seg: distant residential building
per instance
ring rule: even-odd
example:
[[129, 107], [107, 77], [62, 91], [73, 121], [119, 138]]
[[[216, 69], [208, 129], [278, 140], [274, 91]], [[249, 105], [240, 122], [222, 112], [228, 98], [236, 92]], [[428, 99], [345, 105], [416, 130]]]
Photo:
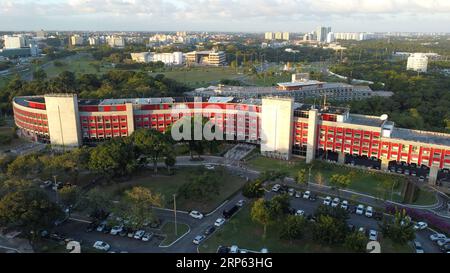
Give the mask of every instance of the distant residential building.
[[97, 37], [89, 37], [88, 40], [89, 45], [94, 46], [99, 45], [99, 38]]
[[26, 47], [26, 40], [25, 36], [19, 35], [13, 36], [5, 35], [4, 38], [4, 49], [17, 49]]
[[115, 48], [121, 48], [125, 47], [125, 40], [124, 38], [119, 36], [113, 36], [115, 35], [107, 37], [107, 43], [110, 47]]
[[290, 33], [288, 32], [283, 32], [282, 39], [284, 40], [288, 40], [286, 41], [290, 40]]
[[326, 42], [327, 43], [329, 44], [334, 42], [335, 40], [334, 34], [333, 32], [329, 32], [327, 35]]
[[186, 60], [187, 64], [197, 64], [204, 65], [219, 66], [224, 65], [226, 61], [226, 57], [224, 52], [222, 51], [194, 51], [186, 54]]
[[321, 26], [317, 28], [316, 33], [316, 37], [317, 41], [321, 43], [325, 43], [327, 38], [328, 33], [332, 32], [331, 31], [331, 27], [325, 27]]
[[427, 72], [428, 61], [428, 57], [423, 53], [413, 53], [408, 57], [407, 64], [407, 70], [411, 70], [419, 72], [423, 72], [423, 73]]
[[69, 43], [73, 46], [80, 46], [84, 44], [84, 38], [81, 36], [77, 34], [73, 35], [72, 35], [70, 39], [71, 42]]
[[288, 41], [290, 38], [290, 33], [288, 32], [266, 32], [265, 35], [265, 40], [284, 40]]
[[282, 40], [283, 38], [283, 33], [281, 32], [276, 32], [275, 35], [275, 39], [278, 40]]
[[45, 39], [47, 35], [47, 33], [43, 30], [39, 30], [41, 31], [37, 31], [36, 34], [36, 38], [39, 39]]
[[274, 34], [271, 32], [266, 32], [265, 34], [265, 38], [266, 40], [270, 40], [274, 39]]
[[141, 63], [147, 63], [151, 62], [150, 54], [152, 54], [149, 52], [141, 52], [137, 53], [131, 53], [131, 57], [134, 62]]

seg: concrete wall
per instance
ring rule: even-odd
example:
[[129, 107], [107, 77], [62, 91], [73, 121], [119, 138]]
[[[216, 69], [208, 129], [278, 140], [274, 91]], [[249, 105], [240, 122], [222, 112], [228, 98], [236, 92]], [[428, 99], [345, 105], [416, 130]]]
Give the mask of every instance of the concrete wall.
[[294, 101], [293, 98], [262, 98], [261, 141], [261, 153], [265, 155], [282, 159], [289, 160], [291, 156], [293, 136], [293, 105]]
[[317, 145], [317, 126], [319, 122], [318, 109], [314, 109], [309, 111], [308, 126], [307, 150], [306, 157], [306, 163], [311, 163], [315, 158], [316, 149]]
[[45, 95], [45, 99], [48, 122], [49, 131], [51, 144], [53, 145], [65, 147], [77, 147], [81, 146], [82, 142], [78, 109], [78, 101], [76, 95], [60, 94], [54, 95]]

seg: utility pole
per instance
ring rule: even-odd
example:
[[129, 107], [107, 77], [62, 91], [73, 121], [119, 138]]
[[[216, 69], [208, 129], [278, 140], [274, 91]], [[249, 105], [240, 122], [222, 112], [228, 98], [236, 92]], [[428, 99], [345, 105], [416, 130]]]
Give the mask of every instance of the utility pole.
[[173, 194], [174, 204], [174, 218], [175, 222], [174, 220], [175, 226], [175, 233], [176, 237], [178, 235], [177, 230], [177, 220], [176, 205], [176, 194]]
[[53, 175], [54, 181], [55, 189], [56, 203], [59, 204], [58, 188], [57, 183], [57, 175]]

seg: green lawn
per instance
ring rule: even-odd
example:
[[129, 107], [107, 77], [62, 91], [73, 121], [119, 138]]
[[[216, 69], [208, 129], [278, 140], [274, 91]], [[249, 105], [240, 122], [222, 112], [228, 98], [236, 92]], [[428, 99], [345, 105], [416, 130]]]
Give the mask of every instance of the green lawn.
[[[354, 191], [371, 195], [385, 199], [390, 199], [391, 195], [391, 190], [386, 190], [382, 185], [384, 181], [395, 182], [394, 193], [392, 196], [394, 201], [398, 202], [402, 202], [401, 191], [403, 184], [407, 182], [404, 177], [372, 171], [358, 169], [346, 166], [330, 164], [324, 162], [316, 161], [313, 165], [311, 173], [311, 179], [313, 182], [320, 183], [321, 179], [323, 184], [327, 185], [330, 178], [333, 174], [351, 174], [351, 183], [348, 189]], [[278, 160], [260, 156], [247, 161], [250, 167], [260, 171], [269, 170], [280, 170], [288, 173], [290, 177], [295, 177], [298, 170], [303, 169], [307, 170], [310, 166], [302, 159], [296, 159], [289, 161]], [[428, 205], [436, 203], [436, 199], [433, 193], [424, 190], [420, 190], [418, 197], [414, 204], [421, 205]]]
[[57, 77], [61, 72], [66, 71], [70, 71], [77, 74], [101, 74], [105, 73], [110, 69], [102, 67], [98, 70], [91, 64], [95, 64], [100, 65], [100, 62], [94, 60], [90, 55], [86, 54], [81, 54], [83, 55], [78, 54], [78, 55], [69, 56], [69, 57], [57, 60], [56, 61], [63, 64], [63, 66], [55, 66], [53, 61], [48, 65], [44, 67], [44, 71], [45, 70], [49, 78]]
[[[265, 247], [272, 253], [343, 253], [350, 252], [342, 246], [325, 246], [313, 241], [311, 232], [308, 228], [303, 239], [294, 241], [287, 241], [279, 238], [280, 226], [279, 224], [267, 227], [267, 234], [265, 239], [263, 239], [263, 226], [252, 221], [250, 215], [250, 204], [244, 208], [211, 237], [204, 242], [199, 248], [200, 252], [205, 253], [215, 253], [219, 245], [228, 246], [237, 245], [241, 248], [258, 251]], [[380, 240], [382, 252], [390, 253], [411, 252], [411, 248], [407, 245], [403, 246], [393, 245], [391, 240]]]
[[165, 71], [152, 73], [151, 75], [163, 74], [167, 77], [178, 81], [186, 84], [192, 87], [205, 87], [212, 84], [216, 84], [222, 79], [233, 79], [243, 76], [236, 73], [234, 69], [227, 67], [193, 67], [191, 68], [175, 68], [172, 70], [167, 70]]
[[188, 233], [189, 228], [186, 224], [182, 224], [178, 223], [177, 226], [177, 235], [175, 235], [175, 227], [174, 222], [168, 222], [161, 228], [162, 233], [166, 235], [166, 238], [162, 241], [161, 245], [165, 246], [169, 245], [179, 238], [179, 237], [184, 235], [187, 231]]
[[[129, 181], [105, 186], [101, 186], [103, 191], [111, 193], [114, 197], [116, 201], [121, 199], [123, 192], [135, 186], [141, 186], [146, 187], [155, 192], [161, 193], [165, 201], [165, 207], [172, 208], [173, 206], [173, 194], [177, 193], [180, 186], [189, 181], [189, 176], [196, 169], [193, 167], [191, 168], [180, 168], [176, 170], [174, 175], [166, 175], [166, 171], [160, 170], [160, 175], [154, 175], [152, 171], [146, 171], [139, 174], [134, 177]], [[224, 169], [222, 174], [218, 168], [213, 172], [217, 172], [217, 178], [220, 184], [220, 188], [219, 195], [214, 195], [208, 200], [196, 200], [180, 198], [177, 198], [177, 209], [187, 211], [195, 209], [204, 212], [208, 212], [213, 210], [242, 187], [246, 182], [243, 178], [233, 175]]]

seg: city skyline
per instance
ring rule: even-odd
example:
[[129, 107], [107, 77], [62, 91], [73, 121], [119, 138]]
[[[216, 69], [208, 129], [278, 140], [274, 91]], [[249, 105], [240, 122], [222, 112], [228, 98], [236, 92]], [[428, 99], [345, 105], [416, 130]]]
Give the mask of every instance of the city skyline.
[[378, 32], [448, 32], [447, 26], [450, 22], [450, 2], [443, 0], [428, 1], [410, 0], [384, 0], [380, 1], [358, 0], [331, 1], [327, 0], [295, 0], [291, 1], [279, 0], [245, 0], [241, 1], [207, 0], [200, 1], [186, 0], [47, 0], [37, 3], [27, 0], [16, 1], [0, 0], [0, 30], [21, 31], [29, 31], [41, 29], [60, 31], [66, 30], [71, 31], [173, 31], [177, 30], [196, 31], [258, 32], [271, 31], [310, 32], [320, 25], [333, 26], [333, 31]]

